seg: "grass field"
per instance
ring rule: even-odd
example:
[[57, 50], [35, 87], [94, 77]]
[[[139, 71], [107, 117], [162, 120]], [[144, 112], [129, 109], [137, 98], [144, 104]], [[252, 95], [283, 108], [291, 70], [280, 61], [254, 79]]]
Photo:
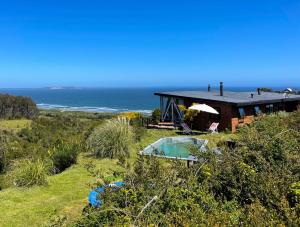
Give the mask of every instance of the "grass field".
[[[98, 179], [97, 175], [92, 175], [88, 170], [88, 166], [92, 167], [94, 172], [101, 173], [101, 176], [109, 176], [116, 170], [125, 171], [117, 164], [117, 160], [102, 159], [101, 160], [81, 154], [79, 158], [78, 163], [60, 174], [48, 177], [49, 182], [47, 186], [38, 186], [30, 188], [8, 188], [0, 191], [0, 226], [43, 226], [50, 222], [50, 220], [59, 215], [65, 216], [69, 222], [79, 217], [84, 206], [88, 203], [87, 198], [89, 191], [95, 186]], [[137, 156], [137, 152], [146, 146], [162, 137], [175, 136], [179, 136], [175, 131], [157, 130], [147, 130], [141, 142], [134, 144], [133, 149], [133, 154], [129, 162], [133, 163]], [[0, 121], [0, 127], [12, 130], [17, 130], [30, 125], [30, 121], [21, 120], [15, 121]], [[211, 147], [215, 146], [218, 141], [230, 138], [231, 134], [220, 133], [218, 134], [211, 134], [195, 135], [195, 137], [208, 139]]]

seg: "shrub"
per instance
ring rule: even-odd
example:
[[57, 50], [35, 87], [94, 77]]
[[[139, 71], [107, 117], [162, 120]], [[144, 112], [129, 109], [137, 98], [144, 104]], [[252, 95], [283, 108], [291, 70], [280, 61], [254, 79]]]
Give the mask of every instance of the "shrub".
[[13, 181], [14, 184], [19, 187], [29, 187], [35, 185], [43, 185], [47, 183], [47, 179], [46, 179], [48, 171], [46, 165], [40, 160], [33, 161], [27, 160], [23, 160], [18, 162], [13, 166], [13, 168], [12, 173], [8, 175]]
[[135, 142], [137, 142], [141, 141], [142, 137], [145, 135], [146, 131], [145, 127], [143, 125], [142, 117], [141, 115], [137, 118], [131, 119], [130, 122], [131, 127], [132, 125], [132, 130], [134, 134], [134, 138]]
[[1, 134], [0, 135], [0, 173], [3, 172], [6, 165], [5, 158], [6, 151], [7, 149], [6, 145], [6, 141], [5, 137]]
[[189, 109], [188, 108], [185, 112], [184, 117], [184, 122], [189, 123], [187, 124], [191, 124], [196, 116], [197, 116], [198, 112], [197, 110]]
[[54, 170], [55, 173], [59, 173], [63, 171], [67, 168], [76, 163], [77, 161], [77, 157], [79, 152], [78, 145], [66, 145], [62, 144], [55, 148], [54, 152], [51, 158], [52, 158]]
[[129, 156], [130, 152], [130, 146], [132, 142], [133, 135], [131, 126], [129, 125], [129, 121], [124, 118], [118, 118], [116, 119], [108, 120], [102, 125], [96, 128], [89, 137], [87, 141], [87, 147], [95, 156], [100, 157], [113, 158], [117, 158], [122, 159]]
[[157, 124], [160, 122], [161, 113], [160, 109], [156, 108], [152, 113], [151, 120], [152, 118], [152, 123]]
[[118, 190], [107, 190], [100, 196], [104, 202], [101, 210], [93, 209], [86, 209], [85, 214], [79, 222], [77, 226], [111, 225], [146, 226], [150, 225], [157, 226], [199, 226], [204, 225], [213, 226], [234, 225], [258, 226], [262, 225], [269, 226], [285, 225], [290, 226], [299, 225], [300, 207], [299, 203], [300, 193], [300, 176], [299, 172], [300, 162], [299, 154], [300, 146], [300, 133], [299, 128], [300, 112], [286, 115], [273, 115], [262, 118], [250, 125], [242, 128], [236, 137], [237, 147], [230, 149], [223, 146], [219, 155], [212, 151], [203, 153], [192, 153], [198, 158], [199, 162], [195, 162], [190, 168], [186, 168], [185, 163], [177, 160], [163, 160], [153, 157], [140, 156], [135, 163], [134, 169], [126, 173], [125, 179], [126, 185]]
[[119, 117], [129, 119], [127, 120], [131, 120], [141, 118], [141, 114], [137, 112], [125, 112], [121, 114], [120, 113]]

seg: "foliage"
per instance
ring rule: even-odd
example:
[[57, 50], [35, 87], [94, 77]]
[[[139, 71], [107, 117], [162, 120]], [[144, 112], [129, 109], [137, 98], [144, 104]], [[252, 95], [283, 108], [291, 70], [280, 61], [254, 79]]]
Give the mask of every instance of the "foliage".
[[25, 128], [29, 128], [31, 124], [32, 120], [24, 119], [18, 119], [14, 120], [0, 120], [0, 130], [7, 131], [15, 132], [19, 132], [21, 130]]
[[178, 105], [179, 110], [183, 112], [185, 112], [187, 109], [185, 105]]
[[6, 139], [7, 140], [4, 133], [0, 132], [0, 173], [4, 171], [6, 165], [6, 161], [5, 159], [7, 151], [7, 143]]
[[13, 187], [0, 191], [0, 226], [43, 226], [48, 222], [53, 223], [54, 216], [67, 216], [67, 221], [69, 222], [77, 218], [82, 213], [82, 209], [87, 200], [87, 196], [92, 186], [96, 182], [96, 178], [88, 172], [84, 166], [87, 163], [93, 163], [100, 172], [105, 172], [104, 176], [111, 174], [112, 170], [118, 167], [115, 160], [110, 160], [96, 159], [91, 157], [87, 157], [82, 154], [78, 158], [78, 163], [71, 168], [66, 169], [63, 173], [54, 175], [48, 176], [48, 185], [46, 186], [25, 188], [15, 188]]
[[[4, 146], [1, 142], [0, 150], [6, 147], [4, 154], [5, 165], [4, 172], [0, 173], [0, 199], [1, 203], [0, 210], [0, 226], [22, 226], [26, 225], [37, 226], [42, 226], [53, 216], [57, 214], [67, 215], [69, 221], [80, 215], [82, 207], [90, 190], [91, 185], [95, 185], [96, 179], [83, 166], [82, 162], [95, 163], [97, 171], [101, 172], [103, 178], [114, 174], [114, 170], [120, 168], [117, 164], [117, 160], [103, 159], [95, 159], [91, 157], [87, 157], [85, 153], [80, 155], [76, 165], [67, 169], [60, 174], [46, 176], [48, 183], [46, 186], [25, 187], [13, 188], [13, 174], [20, 162], [40, 160], [45, 165], [46, 171], [52, 169], [52, 162], [51, 158], [55, 150], [63, 143], [66, 147], [71, 147], [75, 146], [81, 152], [85, 151], [85, 141], [95, 127], [102, 123], [104, 118], [111, 118], [112, 116], [99, 114], [95, 114], [60, 112], [53, 112], [43, 111], [38, 117], [30, 121], [24, 119], [18, 120], [10, 120], [0, 121], [0, 137], [3, 138]], [[20, 124], [26, 121], [32, 123], [28, 124]]]
[[54, 172], [57, 173], [64, 171], [64, 170], [77, 162], [77, 158], [79, 151], [79, 147], [78, 145], [74, 145], [64, 144], [63, 143], [54, 148], [53, 154], [51, 154], [51, 158], [53, 162]]
[[0, 94], [0, 118], [5, 119], [14, 119], [25, 118], [32, 119], [36, 117], [38, 113], [38, 110], [35, 103], [33, 102], [31, 98], [19, 96], [13, 96], [5, 94]]
[[12, 179], [14, 184], [19, 187], [28, 187], [36, 185], [45, 185], [47, 182], [47, 166], [39, 159], [35, 161], [27, 160], [22, 160], [17, 162], [12, 166], [12, 170], [8, 177]]
[[[97, 224], [104, 225], [128, 225], [145, 226], [150, 225], [173, 226], [196, 226], [202, 223], [217, 223], [217, 219], [224, 221], [223, 215], [229, 213], [232, 215], [226, 221], [227, 225], [237, 223], [235, 217], [237, 214], [235, 202], [226, 203], [223, 205], [217, 202], [207, 188], [197, 183], [197, 179], [195, 176], [197, 169], [192, 169], [190, 173], [182, 163], [177, 161], [171, 163], [171, 165], [166, 165], [155, 158], [140, 158], [137, 162], [133, 173], [128, 175], [126, 179], [126, 186], [117, 191], [107, 191], [102, 199], [104, 200], [104, 204], [100, 211], [92, 208], [86, 210], [87, 214], [78, 222], [77, 226], [92, 226]], [[146, 209], [142, 209], [152, 200], [153, 201]]]
[[115, 114], [113, 113], [105, 113], [88, 112], [78, 111], [66, 111], [62, 112], [58, 110], [39, 110], [39, 116], [54, 118], [63, 118], [61, 117], [68, 118], [86, 120], [100, 120], [109, 119], [115, 117]]
[[126, 186], [118, 190], [107, 190], [102, 197], [104, 203], [100, 210], [89, 208], [85, 209], [85, 215], [78, 221], [77, 226], [109, 225], [166, 226], [228, 225], [290, 225], [299, 224], [299, 209], [298, 196], [300, 176], [300, 160], [299, 156], [300, 144], [300, 132], [298, 126], [295, 122], [299, 122], [299, 112], [287, 115], [273, 115], [259, 119], [252, 124], [241, 128], [236, 140], [238, 146], [232, 150], [223, 146], [221, 155], [209, 151], [202, 153], [195, 154], [201, 162], [196, 163], [187, 169], [184, 162], [159, 160], [155, 158], [139, 158], [135, 165], [134, 171], [128, 172], [125, 178]]
[[137, 112], [125, 112], [121, 114], [120, 113], [119, 117], [129, 119], [127, 120], [131, 120], [136, 119], [141, 117], [141, 114]]
[[295, 182], [291, 185], [290, 189], [289, 198], [290, 203], [291, 201], [292, 206], [297, 207], [299, 213], [300, 211], [300, 181], [296, 182]]
[[97, 127], [92, 133], [89, 137], [87, 141], [87, 149], [91, 151], [95, 156], [105, 158], [103, 157], [112, 158], [116, 158], [123, 159], [130, 155], [130, 146], [132, 142], [133, 135], [132, 134], [132, 129], [130, 125], [129, 126], [129, 121], [124, 118], [116, 118], [118, 119], [107, 120], [104, 124]]
[[141, 115], [137, 118], [135, 118], [130, 121], [130, 126], [131, 124], [134, 138], [135, 143], [136, 142], [140, 142], [143, 137], [144, 137], [146, 133], [146, 129], [143, 124], [143, 117]]
[[197, 115], [199, 111], [191, 109], [187, 109], [185, 112], [184, 117], [184, 122], [189, 123], [187, 124], [191, 124], [193, 121], [193, 120]]
[[[47, 166], [48, 173], [56, 173], [61, 171], [68, 166], [75, 162], [77, 154], [76, 155], [75, 149], [77, 152], [86, 150], [84, 144], [87, 137], [92, 129], [101, 122], [97, 119], [92, 120], [79, 118], [71, 118], [64, 115], [59, 115], [56, 117], [48, 117], [42, 116], [34, 119], [31, 123], [19, 130], [15, 130], [15, 128], [11, 127], [11, 130], [4, 130], [0, 131], [1, 142], [0, 155], [1, 170], [3, 175], [2, 179], [2, 189], [11, 186], [11, 181], [9, 175], [11, 174], [10, 167], [15, 165], [16, 161], [28, 160], [42, 160]], [[63, 151], [55, 155], [54, 159], [56, 167], [53, 172], [52, 157], [55, 151], [60, 151], [56, 148], [67, 150], [67, 153], [63, 155]], [[5, 120], [5, 125], [16, 126], [15, 120]], [[70, 152], [72, 147], [74, 149], [74, 153]], [[9, 123], [13, 121], [13, 125]], [[64, 145], [62, 148], [62, 140]], [[70, 149], [64, 148], [65, 147], [69, 147]]]
[[161, 116], [161, 112], [159, 108], [155, 108], [157, 109], [154, 109], [152, 113], [151, 118], [153, 124], [158, 124], [160, 121]]

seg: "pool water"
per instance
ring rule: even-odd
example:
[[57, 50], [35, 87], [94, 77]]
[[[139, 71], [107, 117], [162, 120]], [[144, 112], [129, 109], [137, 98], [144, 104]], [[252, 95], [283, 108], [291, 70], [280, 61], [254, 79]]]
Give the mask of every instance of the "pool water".
[[144, 150], [140, 151], [141, 156], [142, 155], [154, 155], [154, 156], [167, 158], [174, 159], [179, 159], [193, 161], [197, 161], [197, 158], [191, 154], [191, 150], [196, 151], [202, 152], [206, 150], [206, 145], [208, 141], [206, 140], [189, 137], [165, 137], [167, 138], [162, 138], [155, 142], [147, 146]]
[[170, 142], [165, 142], [158, 146], [155, 152], [159, 152], [157, 154], [163, 155], [169, 157], [187, 158], [190, 156], [190, 152], [189, 150], [190, 146], [194, 145], [195, 146], [193, 143], [185, 142], [176, 142], [178, 143]]

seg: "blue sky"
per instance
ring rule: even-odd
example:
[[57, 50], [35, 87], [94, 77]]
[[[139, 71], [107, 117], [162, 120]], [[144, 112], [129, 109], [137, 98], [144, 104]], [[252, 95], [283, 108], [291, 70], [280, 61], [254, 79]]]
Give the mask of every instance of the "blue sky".
[[228, 86], [300, 86], [300, 1], [256, 0], [193, 1], [117, 0], [35, 1], [9, 1], [1, 2], [0, 9], [0, 87], [82, 86], [89, 87], [115, 86], [204, 86], [208, 83], [215, 84], [222, 80]]

